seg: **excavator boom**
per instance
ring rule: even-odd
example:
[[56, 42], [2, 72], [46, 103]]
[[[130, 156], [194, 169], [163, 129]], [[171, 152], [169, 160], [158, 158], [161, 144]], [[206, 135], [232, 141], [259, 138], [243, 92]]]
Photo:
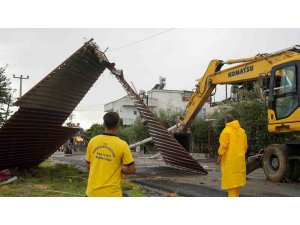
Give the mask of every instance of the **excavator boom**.
[[[300, 78], [296, 72], [300, 70], [300, 66], [296, 71], [300, 57], [300, 50], [299, 45], [270, 54], [259, 54], [254, 57], [235, 60], [229, 60], [225, 62], [221, 60], [212, 60], [203, 76], [199, 81], [189, 103], [187, 105], [185, 111], [181, 117], [182, 131], [186, 131], [190, 124], [208, 99], [217, 85], [222, 84], [235, 84], [248, 81], [262, 80], [267, 78], [271, 81], [268, 86], [274, 89], [269, 91], [269, 108], [268, 112], [269, 118], [269, 132], [285, 132], [297, 130], [300, 131], [300, 124], [296, 121], [295, 117], [300, 116], [300, 111], [296, 111], [296, 115], [290, 115], [290, 117], [281, 118], [276, 111], [276, 104], [274, 104], [274, 95], [276, 95], [276, 89], [281, 87], [274, 87], [273, 83], [281, 78], [281, 83], [284, 83], [284, 79], [289, 76], [292, 80], [296, 80], [297, 75]], [[290, 71], [288, 76], [279, 75], [275, 74], [276, 68], [279, 70], [296, 68], [295, 69], [294, 75]], [[288, 122], [290, 128], [285, 127], [280, 129], [275, 129], [273, 124], [278, 123], [278, 119], [284, 123]], [[222, 66], [226, 64], [235, 64], [237, 63], [241, 63], [237, 65], [221, 71]], [[293, 85], [291, 81], [289, 85]], [[293, 126], [290, 125], [294, 122]]]

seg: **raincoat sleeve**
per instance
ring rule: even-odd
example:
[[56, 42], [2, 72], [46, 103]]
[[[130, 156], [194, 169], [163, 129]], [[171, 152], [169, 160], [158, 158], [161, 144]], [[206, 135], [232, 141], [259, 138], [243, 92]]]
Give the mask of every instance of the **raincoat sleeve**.
[[229, 133], [224, 129], [221, 134], [220, 137], [220, 141], [219, 139], [220, 145], [220, 146], [218, 150], [218, 154], [221, 155], [222, 155], [228, 150], [229, 144]]

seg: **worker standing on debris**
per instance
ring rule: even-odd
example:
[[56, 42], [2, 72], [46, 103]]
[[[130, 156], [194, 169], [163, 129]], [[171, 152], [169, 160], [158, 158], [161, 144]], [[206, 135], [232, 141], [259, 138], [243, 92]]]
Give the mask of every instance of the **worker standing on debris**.
[[121, 182], [121, 174], [130, 174], [135, 173], [136, 169], [131, 152], [127, 143], [116, 136], [120, 125], [120, 118], [117, 112], [108, 112], [103, 116], [105, 130], [104, 134], [95, 137], [91, 139], [87, 147], [86, 160], [89, 173], [88, 183], [86, 193], [87, 197], [122, 197]]
[[220, 136], [220, 146], [218, 150], [219, 156], [217, 160], [217, 164], [221, 162], [222, 182], [222, 189], [228, 190], [228, 197], [239, 197], [240, 191], [240, 187], [246, 185], [246, 169], [245, 154], [247, 150], [247, 137], [244, 129], [240, 127], [239, 121], [234, 119], [234, 118], [231, 114], [227, 114], [225, 118], [226, 127], [225, 127]]

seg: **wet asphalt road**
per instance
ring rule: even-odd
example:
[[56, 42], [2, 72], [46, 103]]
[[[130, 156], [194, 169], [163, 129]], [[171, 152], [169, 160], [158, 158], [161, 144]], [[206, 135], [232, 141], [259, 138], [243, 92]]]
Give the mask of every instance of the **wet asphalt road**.
[[[131, 181], [137, 184], [143, 188], [151, 191], [148, 193], [154, 193], [147, 196], [164, 196], [169, 193], [176, 193], [176, 196], [193, 197], [223, 197], [227, 196], [227, 193], [221, 189], [221, 175], [219, 166], [215, 164], [214, 159], [199, 158], [200, 164], [209, 172], [208, 175], [203, 175], [191, 174], [186, 172], [166, 165], [164, 161], [160, 158], [152, 159], [142, 156], [134, 155], [137, 168], [137, 173], [128, 177]], [[288, 183], [272, 183], [266, 180], [265, 176], [261, 168], [247, 176], [247, 185], [241, 189], [241, 196], [248, 197], [296, 197], [300, 196], [300, 182]], [[59, 162], [68, 163], [73, 165], [82, 170], [86, 170], [85, 154], [81, 154], [69, 156], [65, 156], [61, 153], [56, 153], [50, 157], [50, 159]]]

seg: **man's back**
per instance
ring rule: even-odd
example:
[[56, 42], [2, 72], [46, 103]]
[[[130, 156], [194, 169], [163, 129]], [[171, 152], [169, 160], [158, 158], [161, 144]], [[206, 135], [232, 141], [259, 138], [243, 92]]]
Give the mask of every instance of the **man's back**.
[[133, 159], [129, 148], [127, 143], [114, 135], [110, 134], [102, 134], [104, 135], [99, 135], [91, 139], [88, 145], [86, 159], [90, 164], [90, 171], [89, 175], [87, 191], [86, 192], [87, 196], [118, 196], [122, 197], [122, 191], [120, 186], [121, 180], [121, 171], [123, 164], [126, 165], [133, 163]]

